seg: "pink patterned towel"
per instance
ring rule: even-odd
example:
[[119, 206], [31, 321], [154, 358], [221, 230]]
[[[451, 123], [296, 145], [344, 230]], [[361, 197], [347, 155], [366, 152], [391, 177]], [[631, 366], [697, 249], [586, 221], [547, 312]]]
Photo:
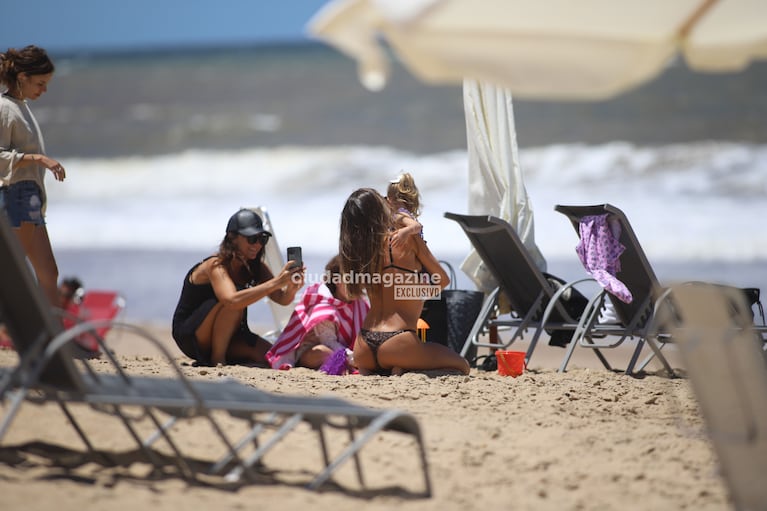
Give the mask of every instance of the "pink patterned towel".
[[615, 276], [621, 270], [620, 257], [626, 247], [619, 242], [620, 232], [620, 224], [608, 220], [608, 214], [587, 216], [581, 220], [579, 227], [580, 241], [576, 247], [576, 251], [585, 269], [606, 290], [625, 303], [633, 302], [633, 296], [624, 283]]
[[294, 366], [296, 362], [296, 351], [307, 333], [322, 322], [331, 322], [337, 326], [337, 336], [336, 341], [345, 347], [353, 348], [354, 342], [369, 309], [369, 304], [362, 298], [349, 302], [342, 301], [334, 297], [327, 286], [323, 283], [316, 283], [307, 287], [283, 331], [266, 356], [272, 368], [277, 369], [288, 369]]

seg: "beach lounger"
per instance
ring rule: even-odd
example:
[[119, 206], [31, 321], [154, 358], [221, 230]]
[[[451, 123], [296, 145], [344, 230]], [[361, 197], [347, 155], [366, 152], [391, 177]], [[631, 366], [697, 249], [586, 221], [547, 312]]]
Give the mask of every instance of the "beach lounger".
[[670, 331], [678, 348], [703, 416], [731, 497], [737, 510], [754, 510], [767, 508], [767, 404], [767, 362], [761, 347], [762, 339], [754, 330], [748, 307], [739, 289], [698, 283], [671, 286], [670, 298], [675, 314], [667, 318], [667, 322], [658, 326], [661, 330]]
[[[576, 232], [580, 237], [580, 226], [584, 218], [606, 215], [609, 220], [617, 223], [621, 233], [618, 239], [624, 250], [620, 257], [620, 271], [615, 275], [632, 294], [633, 300], [628, 304], [606, 290], [594, 296], [589, 304], [573, 343], [568, 348], [560, 370], [564, 370], [576, 346], [594, 349], [615, 348], [628, 339], [636, 339], [637, 343], [626, 369], [627, 374], [642, 371], [651, 360], [657, 359], [671, 377], [675, 374], [668, 361], [662, 354], [662, 347], [675, 339], [670, 333], [660, 331], [652, 327], [653, 322], [668, 306], [667, 301], [671, 291], [663, 286], [659, 282], [626, 215], [618, 208], [610, 204], [573, 206], [557, 205], [555, 210], [565, 215], [570, 221]], [[599, 324], [599, 316], [608, 301], [618, 319], [616, 324]], [[645, 345], [650, 346], [651, 352], [640, 364], [639, 358]], [[765, 336], [766, 326], [752, 326], [757, 333]], [[718, 284], [723, 287], [731, 286]]]
[[[84, 405], [117, 419], [157, 474], [166, 473], [169, 457], [178, 469], [178, 474], [193, 481], [203, 476], [222, 476], [225, 482], [246, 482], [257, 477], [265, 454], [276, 445], [289, 440], [291, 433], [305, 436], [310, 433], [297, 427], [308, 424], [317, 435], [322, 464], [306, 484], [314, 490], [327, 482], [341, 465], [353, 459], [360, 485], [364, 486], [360, 453], [370, 440], [384, 434], [403, 435], [411, 441], [392, 444], [415, 452], [414, 458], [420, 466], [424, 486], [423, 495], [431, 495], [431, 488], [425, 450], [418, 422], [410, 414], [396, 410], [368, 408], [330, 397], [308, 397], [271, 394], [233, 380], [199, 381], [186, 378], [162, 343], [138, 327], [108, 321], [84, 322], [66, 330], [48, 304], [25, 263], [21, 248], [5, 216], [0, 214], [0, 311], [19, 356], [17, 366], [0, 370], [0, 396], [4, 403], [0, 432], [1, 442], [23, 403], [57, 403], [91, 456], [109, 456], [96, 449], [86, 421], [76, 419], [78, 405]], [[95, 333], [104, 326], [128, 330], [151, 343], [165, 357], [173, 377], [134, 376], [125, 371], [111, 350], [104, 349], [103, 339], [99, 339], [104, 356], [98, 361], [73, 357], [72, 341], [85, 332]], [[188, 421], [201, 421], [209, 426], [222, 450], [208, 464], [183, 453], [200, 445], [184, 444], [176, 428]], [[241, 425], [239, 435], [221, 423], [222, 416]], [[170, 450], [170, 455], [159, 454], [154, 445]], [[154, 433], [141, 435], [148, 422]], [[410, 475], [411, 471], [403, 467], [402, 474]]]
[[[580, 320], [568, 310], [565, 299], [571, 292], [583, 296], [574, 286], [594, 279], [586, 278], [571, 283], [556, 284], [537, 267], [512, 226], [501, 218], [484, 215], [464, 215], [447, 212], [443, 215], [459, 224], [486, 266], [498, 283], [498, 287], [487, 295], [479, 316], [472, 329], [461, 353], [465, 354], [472, 345], [491, 348], [504, 349], [516, 341], [522, 339], [527, 330], [532, 330], [532, 337], [525, 356], [525, 364], [529, 362], [543, 331], [553, 332], [560, 331], [568, 332], [575, 331]], [[511, 337], [496, 344], [480, 341], [480, 333], [493, 325], [511, 329]], [[508, 317], [492, 318], [499, 295], [502, 291], [512, 308]]]
[[[620, 209], [609, 204], [577, 206], [555, 205], [555, 210], [565, 215], [570, 221], [576, 232], [580, 237], [580, 225], [584, 218], [606, 214], [610, 220], [616, 222], [620, 229], [619, 243], [626, 248], [620, 256], [620, 270], [616, 275], [632, 295], [631, 303], [626, 303], [605, 290], [593, 296], [588, 305], [572, 343], [568, 347], [565, 357], [560, 367], [560, 371], [565, 371], [576, 345], [595, 350], [601, 350], [618, 347], [627, 340], [636, 340], [636, 345], [625, 371], [627, 375], [643, 370], [650, 358], [638, 365], [638, 360], [645, 344], [649, 345], [653, 353], [650, 357], [657, 357], [669, 375], [674, 375], [674, 371], [661, 351], [663, 341], [669, 340], [668, 336], [653, 333], [651, 320], [667, 297], [654, 272], [628, 219]], [[598, 323], [600, 314], [609, 304], [618, 320], [615, 324]]]

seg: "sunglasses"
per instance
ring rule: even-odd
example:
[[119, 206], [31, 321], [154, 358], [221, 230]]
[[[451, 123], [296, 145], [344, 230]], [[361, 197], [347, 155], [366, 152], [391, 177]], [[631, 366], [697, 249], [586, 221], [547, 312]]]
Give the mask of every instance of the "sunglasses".
[[245, 237], [248, 243], [251, 244], [262, 243], [260, 244], [264, 245], [268, 242], [270, 235], [263, 233], [260, 234], [257, 234]]

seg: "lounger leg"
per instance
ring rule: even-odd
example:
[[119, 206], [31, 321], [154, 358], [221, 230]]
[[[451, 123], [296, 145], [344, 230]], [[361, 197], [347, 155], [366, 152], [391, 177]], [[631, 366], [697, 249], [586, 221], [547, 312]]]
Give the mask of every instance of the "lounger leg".
[[[374, 420], [357, 439], [343, 450], [308, 486], [309, 489], [317, 489], [328, 480], [335, 470], [351, 456], [356, 454], [373, 436], [379, 432], [401, 412], [392, 410], [381, 415]], [[431, 485], [428, 473], [428, 466], [426, 460], [425, 451], [420, 436], [415, 435], [420, 447], [420, 454], [425, 480], [425, 494], [431, 495]]]
[[[586, 346], [582, 343], [586, 340], [592, 344], [595, 344], [591, 336], [594, 326], [599, 320], [600, 313], [603, 307], [605, 299], [609, 299], [604, 291], [600, 294], [600, 298], [596, 303], [587, 322], [587, 329], [581, 341], [581, 345]], [[593, 347], [595, 348], [590, 348], [606, 370], [613, 371], [613, 367], [608, 361], [599, 348]], [[622, 343], [626, 336], [623, 336], [618, 344]]]
[[241, 479], [243, 472], [250, 469], [251, 466], [262, 458], [264, 454], [270, 450], [274, 446], [286, 435], [296, 427], [303, 419], [303, 414], [294, 414], [274, 433], [274, 435], [246, 459], [226, 474], [225, 479], [230, 482], [236, 482]]
[[[57, 401], [60, 408], [85, 445], [89, 452], [95, 456], [97, 452], [90, 441], [85, 434], [78, 422], [65, 404], [61, 401]], [[101, 454], [102, 459], [103, 459], [110, 463], [113, 461], [105, 454]]]
[[[645, 343], [644, 339], [639, 339], [635, 348], [625, 371], [625, 375], [630, 375], [634, 372], [634, 368], [640, 355]], [[642, 367], [647, 364], [652, 357], [650, 357], [643, 363]], [[636, 370], [641, 372], [641, 368]]]
[[10, 404], [7, 412], [5, 413], [3, 421], [0, 425], [0, 442], [9, 428], [12, 422], [15, 418], [21, 405], [24, 401], [27, 394], [25, 390], [19, 390], [17, 391], [12, 391], [7, 393], [10, 397]]
[[[365, 487], [365, 483], [364, 479], [361, 465], [361, 461], [359, 457], [359, 451], [355, 451], [353, 455], [358, 481], [361, 487]], [[354, 430], [353, 426], [351, 423], [351, 419], [348, 419], [348, 428], [349, 440], [351, 444], [355, 441]], [[325, 462], [325, 466], [328, 466], [330, 462], [329, 458], [326, 455]]]
[[[159, 472], [163, 464], [154, 451], [145, 446], [140, 436], [133, 427], [129, 418], [125, 416], [120, 406], [112, 406], [113, 414], [120, 418], [124, 426], [148, 460]], [[194, 479], [194, 472], [184, 460], [174, 443], [170, 439], [166, 432], [160, 429], [161, 425], [148, 408], [144, 407], [143, 409], [157, 427], [162, 436], [168, 443], [176, 455], [176, 463], [179, 469], [186, 478], [191, 480]]]
[[[655, 357], [655, 353], [650, 353], [636, 368], [634, 372], [642, 372], [645, 368]], [[658, 349], [662, 349], [663, 345], [661, 345]]]
[[167, 421], [143, 442], [144, 447], [150, 447], [158, 440], [163, 437], [163, 431], [166, 431], [175, 425], [179, 418], [174, 416]]
[[576, 346], [580, 344], [585, 337], [588, 331], [590, 331], [597, 317], [604, 298], [604, 292], [602, 291], [591, 298], [584, 309], [579, 322], [567, 347], [566, 352], [559, 369], [558, 372], [565, 372]]
[[525, 367], [529, 366], [530, 360], [535, 349], [540, 336], [543, 330], [542, 328], [538, 328], [535, 333], [530, 343], [526, 352], [524, 361]]
[[[258, 437], [266, 428], [266, 421], [273, 424], [277, 419], [276, 413], [272, 413], [266, 420], [257, 422], [252, 420], [250, 422], [251, 430], [238, 442], [234, 445], [234, 449], [237, 453], [248, 444], [253, 442], [256, 450], [259, 448]], [[228, 453], [217, 462], [210, 468], [209, 473], [216, 474], [235, 459], [241, 464], [240, 460], [230, 453]]]
[[568, 364], [573, 353], [575, 347], [579, 342], [574, 338], [568, 345], [565, 355], [557, 372], [565, 372]]
[[[648, 325], [641, 337], [630, 363], [626, 370], [626, 374], [629, 374], [643, 371], [653, 358], [658, 358], [667, 374], [671, 378], [676, 377], [675, 373], [661, 351], [665, 343], [656, 342], [660, 331], [658, 325], [669, 322], [673, 316], [669, 308], [670, 303], [671, 289], [667, 289], [654, 303], [652, 313], [649, 317], [648, 321]], [[652, 352], [642, 361], [636, 369], [633, 367], [638, 359], [643, 346], [642, 341], [646, 341]]]
[[[0, 425], [0, 442], [16, 416], [21, 405], [24, 402], [27, 392], [22, 390], [10, 392], [11, 396], [9, 409], [6, 413], [3, 421]], [[90, 453], [94, 455], [98, 453], [97, 452], [72, 414], [62, 401], [56, 401], [66, 417], [79, 436]], [[113, 461], [104, 455], [101, 457], [111, 463]]]
[[232, 460], [235, 460], [240, 468], [238, 475], [238, 479], [241, 477], [243, 472], [247, 472], [250, 476], [251, 472], [251, 467], [253, 463], [247, 463], [242, 461], [238, 453], [239, 451], [234, 447], [217, 422], [212, 416], [209, 409], [205, 408], [204, 411], [204, 416], [216, 434], [228, 450]]
[[[545, 329], [553, 310], [560, 301], [561, 296], [566, 292], [573, 288], [574, 284], [591, 279], [584, 279], [561, 287], [552, 295], [543, 312], [540, 324], [537, 328], [535, 333], [531, 341], [525, 356], [525, 365], [528, 365], [535, 348], [542, 333]], [[537, 308], [540, 302], [536, 301], [535, 307]], [[574, 335], [577, 333], [577, 326]], [[579, 321], [578, 326], [582, 323]]]
[[589, 338], [585, 338], [589, 340], [588, 341], [584, 339], [581, 344], [581, 345], [586, 347], [592, 351], [602, 364], [604, 368], [608, 371], [612, 371], [614, 370], [612, 366], [602, 352], [600, 348], [593, 347], [589, 347], [583, 342], [589, 342], [592, 344], [596, 344]]
[[163, 437], [175, 454], [175, 459], [177, 464], [187, 478], [194, 481], [196, 474], [193, 468], [187, 463], [185, 458], [180, 450], [172, 439], [167, 430], [163, 429], [163, 426], [150, 409], [146, 408], [145, 411], [155, 425], [162, 434]]
[[[4, 378], [1, 396], [9, 396], [10, 405], [0, 426], [0, 442], [4, 436], [15, 418], [21, 405], [27, 398], [30, 388], [30, 383], [38, 382], [47, 360], [41, 349], [45, 343], [45, 338], [39, 337], [31, 343], [33, 347], [20, 359], [18, 367], [12, 371]], [[17, 388], [13, 389], [14, 383], [18, 384]]]
[[495, 305], [500, 288], [495, 288], [492, 292], [487, 295], [480, 310], [480, 312], [461, 350], [460, 355], [465, 358], [472, 344], [478, 344], [478, 337]]
[[[671, 367], [668, 361], [662, 353], [662, 345], [657, 345], [654, 340], [648, 337], [647, 342], [653, 353], [651, 354], [642, 362], [637, 371], [642, 371], [647, 364], [654, 358], [657, 358], [661, 363], [668, 376], [673, 379], [676, 375], [675, 371]], [[627, 370], [627, 374], [631, 374], [629, 372], [630, 366]]]

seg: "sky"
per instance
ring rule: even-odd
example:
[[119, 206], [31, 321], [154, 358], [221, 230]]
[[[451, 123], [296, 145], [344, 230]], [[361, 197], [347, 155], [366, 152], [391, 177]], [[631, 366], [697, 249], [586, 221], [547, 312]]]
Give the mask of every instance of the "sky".
[[29, 12], [14, 23], [4, 22], [0, 35], [0, 51], [35, 44], [52, 52], [148, 49], [206, 45], [248, 44], [266, 42], [298, 41], [307, 39], [304, 25], [328, 0], [129, 0], [125, 1], [105, 0], [37, 0], [26, 8]]

